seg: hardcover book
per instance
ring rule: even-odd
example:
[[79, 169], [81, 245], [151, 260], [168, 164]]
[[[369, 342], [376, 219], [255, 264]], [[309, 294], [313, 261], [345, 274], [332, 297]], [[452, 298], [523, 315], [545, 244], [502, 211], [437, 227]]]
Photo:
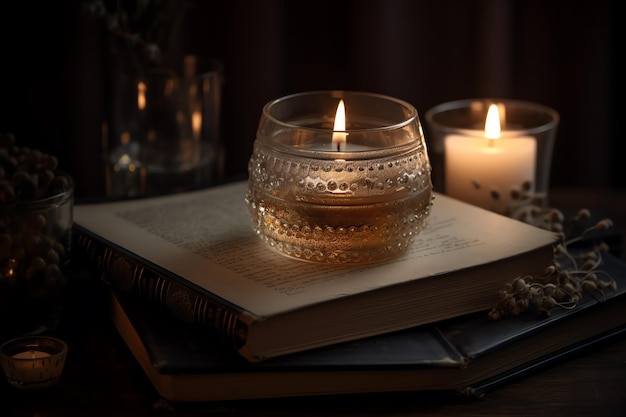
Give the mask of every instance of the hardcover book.
[[558, 238], [556, 234], [436, 193], [427, 226], [415, 239], [409, 251], [400, 257], [376, 264], [360, 265], [336, 265], [311, 263], [288, 258], [277, 253], [254, 234], [244, 200], [247, 182], [241, 181], [202, 190], [159, 197], [97, 204], [77, 204], [74, 209], [75, 252], [92, 264], [115, 289], [141, 293], [165, 306], [184, 320], [203, 324], [213, 329], [249, 362], [257, 362], [300, 351], [400, 330], [488, 309], [495, 304], [499, 290], [516, 276], [541, 273], [553, 261], [553, 246]]
[[600, 268], [617, 281], [617, 290], [606, 292], [602, 299], [587, 294], [575, 310], [556, 309], [548, 316], [540, 316], [537, 312], [528, 311], [519, 316], [493, 322], [482, 312], [400, 331], [270, 359], [261, 363], [250, 363], [207, 333], [193, 326], [184, 325], [170, 311], [136, 295], [112, 291], [112, 312], [113, 322], [129, 348], [161, 397], [171, 402], [201, 402], [283, 397], [409, 391], [444, 391], [471, 398], [475, 398], [504, 384], [613, 337], [626, 333], [626, 264], [609, 254]]

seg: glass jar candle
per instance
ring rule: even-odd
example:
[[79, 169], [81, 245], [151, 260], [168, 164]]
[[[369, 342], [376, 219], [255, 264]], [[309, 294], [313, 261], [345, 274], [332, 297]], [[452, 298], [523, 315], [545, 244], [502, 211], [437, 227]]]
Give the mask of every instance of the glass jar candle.
[[261, 238], [282, 254], [302, 260], [330, 263], [369, 263], [391, 258], [404, 252], [424, 227], [430, 212], [432, 200], [431, 168], [421, 126], [416, 109], [407, 102], [378, 94], [343, 91], [316, 91], [291, 95], [267, 103], [263, 109], [248, 167], [249, 179], [246, 200], [254, 229]]
[[[549, 178], [551, 167], [553, 147], [559, 122], [559, 113], [544, 105], [520, 100], [484, 98], [453, 101], [440, 104], [428, 110], [425, 115], [428, 138], [434, 167], [433, 180], [437, 190], [450, 196], [501, 214], [511, 215], [520, 203], [521, 196], [527, 195], [540, 206], [548, 207]], [[491, 108], [493, 117], [491, 124], [487, 119]], [[490, 124], [495, 130], [489, 133]]]

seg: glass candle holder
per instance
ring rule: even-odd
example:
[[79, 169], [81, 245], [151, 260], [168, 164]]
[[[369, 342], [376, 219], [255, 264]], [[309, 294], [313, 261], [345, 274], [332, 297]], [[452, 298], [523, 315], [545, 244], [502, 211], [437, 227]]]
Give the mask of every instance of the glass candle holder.
[[66, 343], [61, 340], [52, 337], [38, 336], [30, 336], [11, 340], [0, 346], [0, 358], [3, 370], [5, 375], [12, 386], [23, 389], [45, 388], [56, 384], [60, 378], [65, 362], [68, 348]]
[[[547, 206], [553, 147], [560, 116], [556, 111], [544, 105], [519, 100], [486, 98], [461, 100], [444, 103], [429, 109], [425, 115], [427, 135], [433, 160], [433, 180], [436, 190], [469, 203], [503, 214], [508, 214], [521, 199], [530, 199], [539, 206]], [[492, 104], [495, 109], [492, 121], [496, 123], [498, 132], [487, 129], [487, 115]]]
[[291, 95], [268, 103], [264, 106], [248, 167], [249, 180], [246, 198], [254, 229], [262, 239], [282, 254], [301, 260], [329, 263], [366, 263], [380, 261], [403, 253], [424, 227], [430, 212], [432, 201], [431, 167], [417, 111], [412, 105], [398, 99], [370, 93], [338, 91], [318, 91]]
[[112, 67], [110, 74], [109, 98], [102, 127], [106, 186], [106, 194], [110, 197], [136, 197], [175, 192], [207, 186], [219, 178], [222, 164], [222, 147], [219, 129], [223, 72], [219, 61], [209, 60], [190, 55], [186, 56], [179, 68], [147, 68], [134, 72], [125, 67]]

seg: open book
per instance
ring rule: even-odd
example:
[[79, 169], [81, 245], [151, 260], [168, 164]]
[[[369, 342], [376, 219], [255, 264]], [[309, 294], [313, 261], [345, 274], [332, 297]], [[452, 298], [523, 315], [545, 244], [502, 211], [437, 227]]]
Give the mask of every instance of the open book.
[[586, 295], [575, 310], [556, 309], [546, 318], [530, 310], [517, 317], [493, 322], [481, 312], [419, 327], [271, 359], [261, 363], [250, 363], [216, 340], [213, 336], [196, 328], [181, 325], [180, 321], [167, 310], [135, 295], [112, 292], [112, 315], [114, 324], [160, 396], [171, 402], [198, 402], [280, 397], [412, 391], [448, 391], [452, 394], [475, 398], [502, 385], [617, 335], [626, 335], [626, 264], [608, 255], [600, 269], [611, 274], [617, 284], [617, 291], [607, 292], [602, 300]]
[[77, 203], [74, 213], [76, 259], [89, 259], [110, 281], [114, 288], [139, 292], [164, 305], [184, 319], [211, 327], [249, 361], [256, 362], [291, 353], [395, 331], [488, 309], [496, 303], [498, 291], [516, 276], [539, 273], [553, 261], [553, 245], [557, 238], [555, 234], [436, 193], [428, 225], [405, 254], [395, 259], [372, 265], [336, 265], [309, 263], [288, 258], [277, 253], [254, 234], [244, 200], [247, 182], [241, 181], [208, 189], [145, 199], [83, 205]]

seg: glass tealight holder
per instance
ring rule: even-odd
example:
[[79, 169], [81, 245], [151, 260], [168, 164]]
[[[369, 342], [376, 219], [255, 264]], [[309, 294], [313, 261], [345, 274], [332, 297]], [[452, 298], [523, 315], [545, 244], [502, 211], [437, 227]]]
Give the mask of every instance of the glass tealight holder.
[[[431, 167], [417, 110], [407, 102], [378, 94], [344, 91], [315, 91], [291, 95], [267, 103], [263, 109], [248, 167], [249, 179], [246, 200], [254, 229], [261, 238], [281, 254], [300, 260], [327, 263], [369, 263], [385, 260], [402, 254], [424, 227], [429, 216], [432, 203]], [[337, 124], [340, 119], [345, 125]]]
[[5, 375], [12, 386], [22, 389], [46, 388], [54, 385], [58, 382], [64, 367], [68, 348], [66, 343], [59, 339], [43, 336], [30, 336], [11, 340], [0, 346], [0, 360]]
[[[520, 100], [486, 98], [453, 101], [438, 105], [425, 112], [426, 133], [433, 164], [433, 181], [435, 190], [475, 205], [506, 215], [511, 214], [519, 204], [529, 202], [544, 207], [548, 205], [550, 173], [554, 143], [559, 122], [559, 114], [548, 106]], [[488, 137], [486, 128], [488, 111], [492, 104], [497, 109], [496, 116], [500, 130], [496, 138]]]

